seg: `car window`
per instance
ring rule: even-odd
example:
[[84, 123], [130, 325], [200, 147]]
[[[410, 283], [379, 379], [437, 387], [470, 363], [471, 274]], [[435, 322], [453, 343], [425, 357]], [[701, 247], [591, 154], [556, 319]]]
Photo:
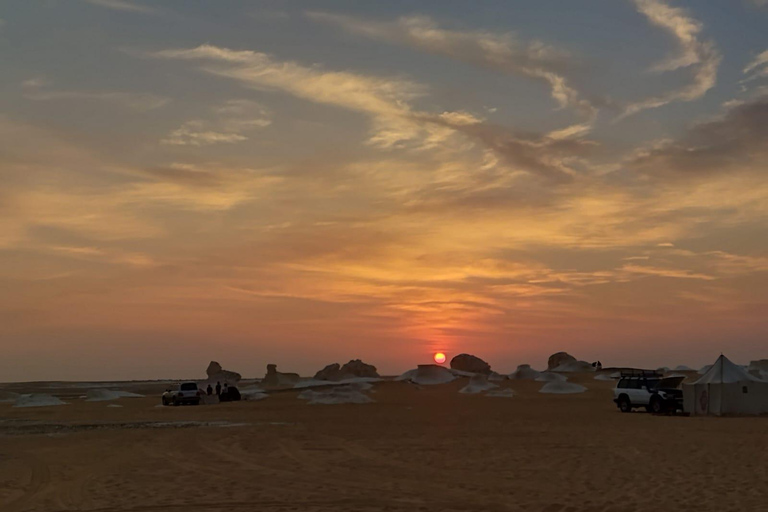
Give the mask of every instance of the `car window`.
[[626, 379], [621, 379], [616, 387], [622, 389], [626, 389], [628, 386], [628, 380]]
[[642, 389], [642, 381], [638, 379], [632, 379], [630, 382], [630, 388], [633, 389]]
[[180, 386], [180, 390], [185, 391], [192, 391], [197, 390], [197, 385], [194, 383], [185, 383]]

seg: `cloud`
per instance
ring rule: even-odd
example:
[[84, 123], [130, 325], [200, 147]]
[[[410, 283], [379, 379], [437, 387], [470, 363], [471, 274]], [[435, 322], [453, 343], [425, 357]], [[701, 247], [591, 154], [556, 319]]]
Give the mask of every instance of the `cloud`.
[[435, 113], [416, 110], [411, 105], [411, 101], [424, 94], [425, 89], [417, 84], [399, 79], [390, 79], [345, 72], [327, 71], [317, 66], [309, 67], [292, 62], [278, 61], [266, 54], [245, 50], [232, 50], [203, 44], [197, 48], [164, 50], [148, 54], [156, 58], [207, 61], [202, 69], [209, 73], [236, 80], [246, 86], [266, 90], [277, 90], [317, 103], [330, 105], [365, 114], [371, 118], [372, 133], [367, 142], [379, 148], [409, 148], [426, 149], [441, 146], [448, 151], [455, 149], [444, 143], [458, 134], [495, 152], [517, 171], [524, 171], [551, 179], [567, 179], [576, 172], [569, 166], [569, 159], [586, 151], [589, 145], [581, 141], [572, 141], [563, 136], [551, 136], [521, 133], [488, 123], [470, 113], [459, 111]]
[[239, 81], [246, 86], [260, 89], [282, 91], [313, 102], [335, 106], [369, 115], [372, 119], [373, 131], [368, 143], [383, 148], [393, 147], [403, 143], [417, 141], [421, 144], [433, 143], [441, 137], [437, 130], [430, 130], [420, 123], [414, 121], [409, 101], [424, 93], [424, 88], [406, 80], [381, 78], [346, 72], [326, 71], [317, 66], [305, 66], [291, 61], [277, 61], [267, 54], [245, 50], [238, 51], [207, 45], [203, 45], [193, 49], [165, 50], [152, 53], [153, 57], [159, 58], [204, 61], [210, 63], [201, 68], [206, 72]]
[[763, 172], [765, 159], [768, 155], [768, 93], [751, 100], [736, 103], [720, 117], [694, 126], [678, 141], [664, 141], [649, 148], [638, 150], [628, 163], [630, 167], [641, 172], [658, 176], [686, 175], [691, 176], [714, 173], [723, 174], [736, 171], [744, 171]]
[[235, 143], [244, 141], [249, 139], [243, 134], [252, 130], [266, 127], [271, 124], [270, 114], [261, 104], [247, 100], [230, 100], [221, 106], [213, 108], [214, 119], [209, 121], [197, 120], [187, 121], [179, 128], [171, 132], [161, 143], [169, 145], [181, 145], [202, 146], [221, 143]]
[[743, 69], [743, 74], [752, 74], [744, 80], [749, 81], [764, 77], [768, 77], [768, 49], [759, 54]]
[[550, 89], [551, 95], [560, 107], [572, 108], [591, 120], [596, 114], [597, 109], [567, 82], [561, 71], [569, 66], [573, 58], [566, 52], [539, 41], [523, 42], [510, 33], [495, 33], [484, 31], [470, 31], [450, 30], [442, 28], [430, 18], [425, 16], [402, 17], [393, 22], [381, 22], [366, 20], [350, 16], [320, 12], [308, 12], [307, 16], [314, 20], [339, 26], [352, 33], [378, 40], [409, 46], [425, 52], [444, 56], [476, 66], [507, 73], [517, 74], [546, 83]]
[[662, 277], [684, 279], [696, 279], [710, 281], [715, 279], [715, 277], [709, 275], [692, 272], [688, 270], [661, 268], [646, 266], [627, 264], [620, 269], [626, 272], [633, 274], [639, 274], [658, 277]]
[[686, 10], [669, 6], [662, 0], [633, 0], [639, 12], [646, 16], [651, 24], [664, 30], [674, 38], [678, 47], [677, 52], [651, 68], [656, 72], [664, 72], [690, 68], [692, 78], [690, 83], [684, 87], [632, 103], [626, 107], [622, 117], [634, 114], [643, 110], [657, 108], [676, 101], [693, 101], [702, 97], [715, 85], [721, 57], [713, 41], [703, 41], [698, 37], [703, 28], [702, 24], [688, 15]]
[[24, 97], [31, 100], [39, 101], [74, 100], [96, 101], [115, 104], [138, 111], [147, 111], [162, 107], [171, 101], [169, 98], [148, 93], [136, 93], [109, 91], [64, 91], [52, 90], [48, 88], [49, 83], [41, 78], [32, 78], [21, 83], [24, 90]]
[[123, 0], [85, 0], [86, 2], [97, 6], [119, 11], [147, 14], [153, 14], [157, 12], [156, 9], [146, 6], [137, 4]]

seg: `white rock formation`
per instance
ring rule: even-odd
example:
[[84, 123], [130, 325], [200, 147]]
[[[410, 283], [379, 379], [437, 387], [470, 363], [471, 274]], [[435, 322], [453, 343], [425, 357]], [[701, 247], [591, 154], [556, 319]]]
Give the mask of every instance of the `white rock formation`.
[[222, 384], [226, 383], [230, 385], [236, 385], [241, 379], [241, 375], [236, 372], [224, 370], [219, 363], [215, 361], [211, 361], [206, 371], [207, 378], [204, 382], [205, 384], [210, 383], [214, 384], [218, 382]]
[[551, 355], [548, 359], [547, 371], [551, 371], [560, 366], [567, 363], [575, 362], [578, 360], [573, 356], [565, 352], [559, 352]]
[[358, 359], [350, 361], [342, 366], [337, 363], [330, 364], [315, 374], [314, 380], [337, 381], [358, 378], [381, 378], [375, 366], [365, 363]]
[[505, 375], [500, 374], [494, 371], [490, 371], [492, 372], [488, 375], [488, 380], [494, 382], [501, 382], [507, 380], [507, 376]]
[[563, 375], [548, 371], [539, 373], [541, 374], [533, 380], [540, 382], [554, 382], [559, 381], [563, 382], [567, 381], [567, 377]]
[[337, 386], [328, 389], [316, 390], [307, 389], [298, 395], [298, 399], [307, 400], [310, 405], [320, 404], [325, 405], [350, 404], [362, 404], [374, 402], [374, 400], [356, 388], [349, 386]]
[[64, 405], [67, 404], [58, 398], [47, 394], [25, 394], [19, 396], [16, 400], [13, 407], [23, 408], [24, 407], [40, 407]]
[[527, 364], [519, 365], [515, 371], [509, 375], [509, 379], [520, 380], [533, 380], [537, 378], [541, 375], [541, 372], [537, 371]]
[[476, 394], [499, 387], [491, 382], [486, 375], [478, 373], [471, 377], [468, 384], [458, 392], [465, 394]]
[[260, 386], [265, 389], [286, 388], [292, 388], [299, 382], [300, 378], [298, 374], [294, 373], [282, 373], [277, 371], [277, 366], [274, 364], [267, 364], [267, 372], [265, 376], [262, 380]]
[[489, 364], [480, 358], [476, 356], [468, 354], [459, 354], [451, 359], [450, 366], [453, 369], [466, 372], [487, 374], [491, 374], [491, 368]]
[[394, 379], [399, 381], [406, 380], [421, 385], [435, 385], [444, 384], [453, 381], [456, 377], [446, 368], [438, 365], [431, 364], [427, 365], [419, 365], [417, 369], [411, 370]]
[[110, 390], [101, 388], [102, 389], [87, 389], [85, 401], [91, 402], [100, 401], [107, 401], [116, 400], [120, 398], [139, 398], [144, 397], [144, 395], [123, 391]]
[[545, 384], [539, 391], [539, 393], [560, 394], [572, 394], [585, 392], [587, 388], [581, 385], [569, 382], [561, 381], [553, 381]]

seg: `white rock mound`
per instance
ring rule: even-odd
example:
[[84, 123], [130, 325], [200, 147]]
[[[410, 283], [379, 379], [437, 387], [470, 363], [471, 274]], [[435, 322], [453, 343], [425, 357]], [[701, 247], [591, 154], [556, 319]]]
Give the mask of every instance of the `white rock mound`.
[[447, 368], [437, 365], [430, 364], [426, 365], [419, 365], [416, 369], [408, 371], [395, 379], [401, 381], [409, 381], [421, 385], [435, 385], [444, 384], [453, 381], [456, 377]]
[[603, 373], [596, 375], [593, 380], [604, 381], [612, 381], [616, 379], [612, 376], [612, 375], [604, 373]]
[[573, 394], [586, 392], [587, 388], [581, 385], [564, 381], [553, 381], [545, 384], [539, 391], [539, 393], [560, 394]]
[[20, 395], [16, 400], [13, 407], [23, 408], [24, 407], [42, 407], [63, 405], [67, 404], [58, 398], [47, 394], [26, 394], [24, 395]]
[[538, 378], [542, 373], [534, 369], [528, 364], [522, 364], [517, 367], [517, 369], [508, 376], [509, 379], [520, 380], [533, 380]]
[[546, 372], [541, 372], [539, 376], [534, 379], [535, 381], [542, 382], [556, 382], [558, 381], [563, 382], [567, 381], [567, 377], [563, 375], [548, 371], [544, 371]]
[[307, 389], [299, 394], [298, 399], [307, 400], [309, 405], [315, 405], [362, 404], [374, 402], [374, 400], [356, 388], [351, 386], [339, 386], [328, 389], [318, 390]]
[[90, 389], [86, 391], [86, 395], [85, 401], [91, 402], [116, 400], [122, 398], [140, 398], [145, 396], [143, 395], [124, 391], [120, 391], [105, 389]]
[[499, 387], [491, 382], [489, 382], [488, 376], [481, 374], [476, 374], [470, 378], [469, 383], [458, 392], [465, 394], [477, 394]]
[[694, 369], [689, 367], [685, 365], [679, 365], [674, 368], [674, 371], [695, 371]]
[[505, 375], [500, 374], [494, 371], [490, 371], [492, 372], [488, 375], [488, 380], [494, 382], [501, 382], [507, 380], [507, 376]]

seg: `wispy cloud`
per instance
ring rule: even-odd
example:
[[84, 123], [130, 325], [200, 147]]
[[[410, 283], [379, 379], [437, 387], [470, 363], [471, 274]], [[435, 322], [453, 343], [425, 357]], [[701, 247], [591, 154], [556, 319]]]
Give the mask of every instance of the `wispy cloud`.
[[209, 121], [199, 120], [186, 121], [181, 127], [171, 132], [161, 143], [171, 145], [182, 145], [201, 146], [222, 143], [235, 143], [244, 141], [249, 139], [244, 134], [254, 129], [268, 127], [271, 123], [270, 114], [261, 104], [247, 100], [230, 100], [221, 106], [213, 108], [214, 119]]
[[624, 116], [632, 115], [643, 110], [657, 108], [676, 101], [692, 101], [701, 98], [715, 85], [721, 57], [713, 41], [701, 40], [700, 35], [703, 29], [702, 24], [690, 16], [686, 10], [670, 6], [663, 0], [633, 0], [639, 12], [646, 16], [650, 23], [665, 31], [676, 40], [677, 52], [654, 66], [652, 70], [656, 72], [664, 72], [682, 69], [690, 69], [692, 77], [690, 83], [684, 87], [632, 103], [625, 108]]
[[383, 41], [410, 46], [425, 52], [444, 56], [480, 67], [523, 76], [544, 82], [548, 85], [552, 96], [559, 106], [574, 109], [591, 120], [598, 110], [568, 83], [562, 72], [573, 58], [569, 53], [539, 41], [522, 42], [512, 34], [483, 31], [472, 31], [452, 30], [443, 28], [430, 18], [425, 16], [402, 17], [395, 21], [372, 21], [344, 15], [321, 12], [307, 12], [307, 16], [314, 20], [339, 26], [352, 33]]
[[36, 101], [75, 100], [95, 101], [111, 103], [135, 110], [142, 111], [151, 110], [162, 107], [171, 101], [169, 98], [149, 93], [140, 93], [113, 91], [66, 91], [50, 89], [48, 82], [40, 78], [34, 78], [22, 82], [25, 98]]
[[744, 81], [750, 81], [762, 77], [768, 77], [768, 49], [759, 54], [744, 68], [743, 73], [749, 75]]
[[84, 0], [88, 3], [98, 6], [118, 11], [139, 13], [146, 14], [153, 14], [157, 12], [157, 10], [151, 7], [126, 1], [127, 0]]
[[367, 143], [380, 148], [410, 147], [424, 149], [443, 145], [455, 135], [460, 135], [474, 143], [478, 143], [497, 154], [518, 171], [528, 172], [551, 179], [567, 179], [576, 172], [570, 166], [571, 160], [589, 147], [585, 142], [568, 140], [567, 134], [544, 135], [519, 132], [487, 123], [473, 114], [461, 111], [427, 112], [414, 109], [411, 104], [412, 100], [425, 94], [426, 89], [415, 83], [396, 78], [384, 78], [348, 72], [327, 71], [317, 66], [306, 66], [293, 62], [279, 61], [266, 54], [245, 50], [233, 50], [207, 45], [195, 48], [156, 51], [148, 55], [157, 58], [191, 60], [209, 62], [201, 67], [206, 72], [236, 80], [248, 87], [282, 91], [312, 102], [331, 105], [365, 114], [371, 118], [372, 133]]
[[191, 60], [208, 62], [202, 69], [207, 72], [236, 80], [249, 87], [271, 90], [280, 90], [309, 101], [331, 105], [367, 114], [372, 117], [373, 133], [368, 141], [373, 145], [385, 148], [416, 140], [421, 144], [434, 142], [433, 137], [439, 137], [438, 130], [430, 130], [414, 120], [409, 101], [424, 93], [424, 88], [414, 83], [399, 79], [381, 78], [348, 72], [326, 71], [317, 66], [305, 66], [291, 61], [277, 61], [268, 54], [245, 50], [232, 50], [209, 45], [203, 45], [193, 49], [165, 50], [152, 53], [155, 58]]

